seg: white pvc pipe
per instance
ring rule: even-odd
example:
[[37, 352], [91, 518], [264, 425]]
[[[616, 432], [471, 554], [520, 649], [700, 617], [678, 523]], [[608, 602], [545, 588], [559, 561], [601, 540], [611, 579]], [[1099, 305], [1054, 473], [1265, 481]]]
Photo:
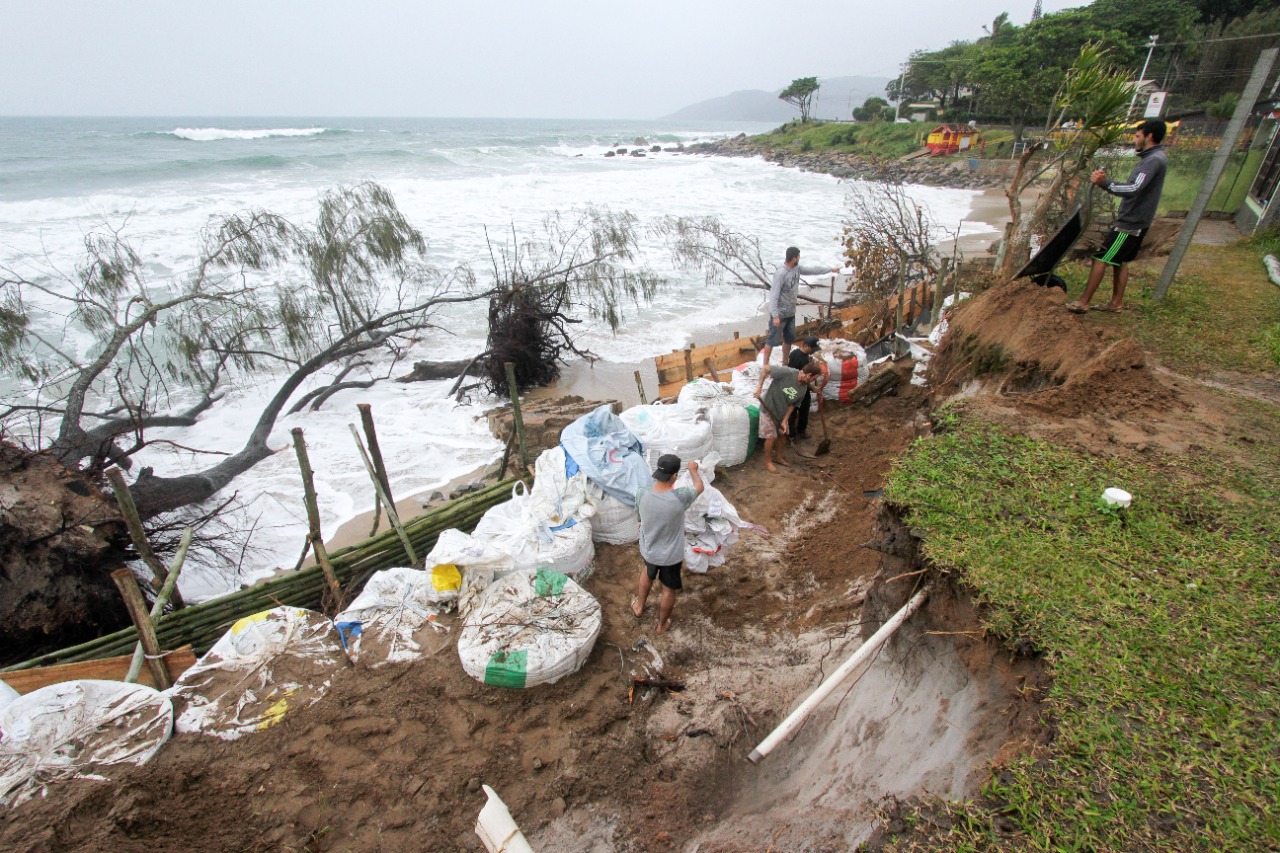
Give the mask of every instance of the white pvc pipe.
[[488, 784], [481, 786], [489, 799], [479, 814], [475, 830], [489, 853], [533, 853], [532, 849], [511, 816], [507, 806]]
[[802, 703], [752, 751], [748, 758], [754, 763], [758, 763], [804, 722], [807, 716], [861, 664], [890, 638], [907, 618], [915, 612], [926, 600], [928, 589], [920, 591], [871, 637], [856, 650], [851, 657], [834, 672]]

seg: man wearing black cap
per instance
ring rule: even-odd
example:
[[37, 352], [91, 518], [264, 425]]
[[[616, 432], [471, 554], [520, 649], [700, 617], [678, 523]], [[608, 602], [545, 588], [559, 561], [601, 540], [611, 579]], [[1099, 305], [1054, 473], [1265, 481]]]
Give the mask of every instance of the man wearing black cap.
[[[789, 424], [789, 433], [793, 440], [805, 438], [811, 405], [811, 386], [806, 386], [803, 397], [792, 412]], [[799, 370], [807, 365], [819, 350], [820, 340], [817, 336], [808, 335], [789, 353], [787, 366]], [[823, 375], [814, 385], [819, 392], [826, 383], [828, 376], [824, 368]], [[825, 364], [819, 360], [819, 364], [825, 368]]]
[[632, 605], [632, 612], [638, 619], [642, 616], [653, 581], [658, 578], [663, 588], [659, 606], [658, 633], [667, 631], [677, 592], [682, 588], [681, 573], [685, 548], [684, 513], [705, 488], [698, 472], [698, 461], [689, 461], [688, 468], [694, 488], [674, 488], [674, 482], [681, 465], [681, 459], [672, 453], [660, 456], [653, 474], [654, 486], [638, 492], [636, 503], [640, 518], [640, 552], [645, 564], [640, 573], [637, 599]]

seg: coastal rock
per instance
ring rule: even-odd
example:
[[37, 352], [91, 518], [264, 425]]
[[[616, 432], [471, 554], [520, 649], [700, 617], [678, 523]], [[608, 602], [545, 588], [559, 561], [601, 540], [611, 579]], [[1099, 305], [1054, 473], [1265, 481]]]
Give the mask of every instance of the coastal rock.
[[650, 153], [656, 153], [662, 151], [661, 146], [657, 145], [653, 145], [650, 149]]
[[604, 156], [607, 157], [614, 157], [616, 156], [614, 151], [610, 150], [610, 151], [605, 152]]
[[644, 137], [636, 137], [633, 143], [635, 146], [639, 146], [641, 147], [649, 145]]

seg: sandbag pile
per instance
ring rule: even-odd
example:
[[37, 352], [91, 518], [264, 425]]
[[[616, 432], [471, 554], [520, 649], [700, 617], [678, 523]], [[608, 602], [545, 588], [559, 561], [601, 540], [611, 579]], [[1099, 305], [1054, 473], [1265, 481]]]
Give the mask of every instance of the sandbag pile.
[[731, 384], [719, 383], [704, 379], [696, 379], [682, 387], [679, 396], [679, 406], [700, 410], [711, 424], [712, 438], [712, 450], [720, 456], [720, 464], [731, 467], [743, 464], [754, 452], [758, 428], [759, 402], [750, 394], [738, 393]]
[[595, 598], [564, 574], [544, 569], [531, 572], [516, 572], [493, 582], [466, 616], [458, 642], [459, 657], [466, 672], [481, 683], [512, 688], [523, 688], [552, 683], [578, 670], [589, 656], [601, 628], [601, 608]]
[[0, 805], [16, 805], [34, 796], [44, 794], [50, 784], [72, 779], [101, 779], [104, 772], [115, 765], [144, 764], [167, 742], [173, 729], [174, 711], [170, 698], [148, 686], [105, 680], [79, 680], [50, 685], [14, 699], [0, 708]]
[[176, 712], [174, 727], [180, 733], [203, 733], [229, 740], [277, 724], [289, 711], [315, 704], [327, 691], [333, 670], [348, 664], [332, 622], [321, 613], [294, 607], [282, 606], [241, 619], [167, 691]]
[[430, 641], [448, 630], [438, 624], [438, 617], [457, 600], [461, 586], [461, 574], [457, 565], [437, 563], [429, 572], [400, 566], [372, 574], [359, 596], [333, 620], [343, 648], [353, 663], [363, 663], [373, 668], [389, 663], [413, 660], [423, 655]]
[[589, 516], [595, 509], [584, 502], [579, 506], [577, 515], [564, 519], [543, 517], [524, 489], [523, 483], [517, 483], [511, 500], [490, 508], [477, 524], [472, 536], [510, 555], [513, 571], [529, 571], [539, 568], [548, 568], [573, 576], [587, 577], [594, 557]]

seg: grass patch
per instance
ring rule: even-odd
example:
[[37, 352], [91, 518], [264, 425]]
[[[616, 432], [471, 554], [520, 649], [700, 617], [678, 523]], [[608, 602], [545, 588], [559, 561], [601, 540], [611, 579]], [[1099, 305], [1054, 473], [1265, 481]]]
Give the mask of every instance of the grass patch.
[[876, 158], [896, 158], [923, 147], [923, 139], [932, 125], [883, 122], [866, 124], [822, 123], [801, 124], [797, 121], [788, 123], [765, 135], [754, 137], [755, 141], [770, 148], [787, 148], [799, 151], [840, 151]]
[[[961, 805], [962, 819], [922, 844], [933, 850], [1271, 850], [1280, 840], [1280, 551], [1273, 514], [1280, 501], [1280, 459], [1275, 451], [1280, 419], [1273, 407], [1257, 405], [1240, 409], [1264, 434], [1232, 454], [1210, 453], [1146, 462], [1103, 460], [999, 430], [953, 409], [945, 433], [917, 444], [900, 460], [887, 485], [886, 498], [907, 508], [910, 525], [924, 531], [926, 556], [960, 573], [984, 604], [989, 629], [1013, 643], [1024, 641], [1045, 652], [1055, 681], [1046, 700], [1058, 738], [1043, 754], [1018, 757], [987, 783], [984, 804]], [[1107, 486], [1121, 486], [1136, 496], [1126, 513], [1106, 512], [1098, 504]], [[1012, 820], [1013, 834], [994, 829]]]
[[[1161, 214], [1173, 210], [1189, 210], [1198, 194], [1213, 155], [1213, 150], [1191, 149], [1176, 143], [1169, 148], [1169, 166], [1159, 208]], [[1241, 207], [1249, 187], [1260, 166], [1264, 152], [1256, 150], [1232, 155], [1212, 195], [1207, 210], [1212, 211], [1236, 211]]]
[[[1258, 376], [1272, 375], [1280, 359], [1280, 288], [1270, 283], [1261, 260], [1270, 244], [1261, 240], [1229, 246], [1192, 245], [1164, 301], [1156, 302], [1151, 298], [1165, 258], [1133, 263], [1126, 297], [1130, 312], [1108, 319], [1174, 369], [1193, 375], [1206, 375], [1222, 368]], [[1073, 297], [1081, 294], [1090, 267], [1085, 262], [1059, 268]], [[1095, 305], [1105, 302], [1110, 296], [1110, 277], [1108, 273], [1094, 298]]]

